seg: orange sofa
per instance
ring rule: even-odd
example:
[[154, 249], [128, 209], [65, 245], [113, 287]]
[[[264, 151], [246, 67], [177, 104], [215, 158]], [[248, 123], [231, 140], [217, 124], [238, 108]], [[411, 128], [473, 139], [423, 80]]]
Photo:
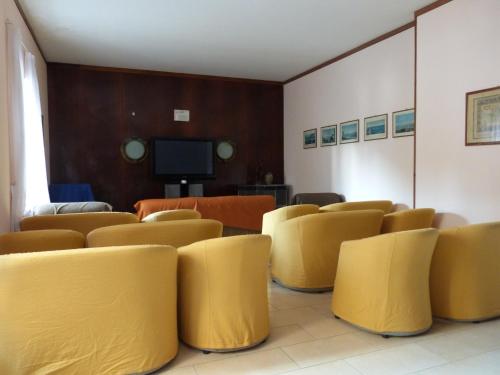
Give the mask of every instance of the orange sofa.
[[261, 231], [262, 225], [262, 217], [264, 213], [274, 210], [276, 206], [274, 197], [266, 195], [257, 195], [255, 196], [231, 196], [209, 197], [195, 197], [160, 199], [148, 199], [138, 201], [134, 206], [140, 219], [152, 213], [160, 211], [178, 209], [193, 209], [199, 211], [204, 219], [214, 219], [222, 222], [224, 226], [256, 231]]

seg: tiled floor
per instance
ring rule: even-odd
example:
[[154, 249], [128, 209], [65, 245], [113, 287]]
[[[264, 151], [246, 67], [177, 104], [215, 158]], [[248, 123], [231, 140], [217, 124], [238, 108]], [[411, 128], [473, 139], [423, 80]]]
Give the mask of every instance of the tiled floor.
[[500, 319], [490, 321], [479, 324], [452, 323], [445, 321], [435, 321], [431, 331], [416, 337], [393, 337], [385, 340], [379, 336], [364, 332], [334, 318], [330, 311], [331, 293], [313, 294], [290, 291], [270, 282], [270, 304], [271, 332], [267, 342], [253, 349], [235, 353], [206, 355], [181, 345], [177, 358], [156, 374], [185, 375], [288, 374], [292, 375], [335, 374], [343, 375], [376, 374], [424, 374], [428, 375], [447, 374], [459, 375], [463, 374], [500, 375]]

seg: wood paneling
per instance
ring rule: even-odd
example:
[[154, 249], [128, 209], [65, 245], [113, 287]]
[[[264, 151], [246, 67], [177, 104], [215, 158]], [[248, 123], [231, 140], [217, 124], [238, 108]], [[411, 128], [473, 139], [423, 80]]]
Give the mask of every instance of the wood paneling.
[[[130, 164], [121, 158], [120, 147], [123, 140], [130, 137], [140, 137], [149, 141], [152, 137], [209, 138], [219, 140], [228, 139], [234, 142], [237, 148], [236, 158], [228, 162], [216, 161], [216, 179], [203, 181], [206, 196], [235, 194], [237, 184], [255, 183], [268, 171], [273, 173], [276, 183], [283, 183], [283, 88], [281, 84], [210, 77], [189, 77], [150, 72], [104, 69], [74, 65], [48, 63], [51, 166], [51, 183], [76, 183], [87, 182], [92, 185], [96, 199], [108, 202], [117, 210], [133, 211], [133, 204], [139, 199], [163, 197], [165, 181], [152, 175], [151, 157], [141, 164]], [[173, 121], [173, 108], [190, 110], [190, 123], [178, 123]]]

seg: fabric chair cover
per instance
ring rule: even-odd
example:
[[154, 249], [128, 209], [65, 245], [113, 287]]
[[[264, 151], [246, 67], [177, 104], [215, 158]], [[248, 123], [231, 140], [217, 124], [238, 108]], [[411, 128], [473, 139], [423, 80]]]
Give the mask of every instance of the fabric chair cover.
[[88, 213], [60, 214], [61, 215], [46, 215], [27, 217], [21, 220], [20, 225], [21, 231], [29, 230], [52, 229], [68, 229], [80, 232], [85, 236], [91, 231], [97, 228], [108, 226], [121, 224], [138, 223], [139, 219], [136, 215], [125, 212], [90, 212]]
[[267, 287], [268, 263], [271, 240], [267, 235], [244, 235], [201, 241], [178, 249], [179, 257], [179, 290], [180, 338], [189, 346], [208, 351], [230, 351], [248, 348], [263, 342], [269, 334], [269, 317]]
[[143, 222], [148, 222], [165, 221], [176, 220], [197, 219], [201, 219], [201, 213], [195, 210], [189, 209], [178, 209], [172, 210], [161, 211], [150, 214], [141, 220]]
[[0, 374], [133, 374], [151, 372], [172, 360], [178, 351], [176, 294], [177, 288], [176, 268], [177, 264], [177, 252], [172, 246], [146, 246], [84, 249], [5, 255], [0, 256]]
[[85, 246], [85, 237], [79, 232], [68, 230], [39, 230], [7, 233], [0, 235], [0, 255], [11, 253], [32, 252], [52, 250], [77, 249]]
[[435, 210], [431, 208], [421, 208], [417, 209], [414, 209], [399, 211], [387, 214], [384, 217], [381, 233], [390, 233], [400, 231], [413, 230], [418, 229], [431, 228], [434, 218]]
[[449, 319], [465, 321], [479, 321], [500, 316], [500, 222], [491, 222], [441, 230], [432, 262], [430, 281], [432, 309], [435, 316]]
[[384, 335], [414, 335], [428, 330], [432, 324], [432, 317], [429, 292], [429, 277], [430, 265], [438, 234], [437, 229], [422, 229], [420, 230], [397, 232], [354, 241], [343, 242], [341, 249], [332, 303], [332, 311], [338, 317], [366, 330]]
[[392, 212], [393, 205], [392, 201], [386, 200], [375, 200], [373, 201], [366, 201], [348, 202], [336, 203], [320, 207], [321, 211], [335, 212], [340, 211], [364, 210], [371, 209], [376, 209], [384, 211], [385, 214]]
[[271, 258], [271, 272], [274, 280], [286, 287], [304, 291], [313, 291], [328, 290], [332, 288], [337, 268], [338, 257], [340, 246], [343, 241], [379, 235], [383, 217], [383, 212], [379, 210], [358, 210], [360, 211], [336, 212], [305, 215], [281, 222], [276, 228], [273, 240], [273, 248]]
[[220, 237], [222, 234], [222, 225], [219, 221], [208, 219], [193, 219], [191, 220], [181, 220], [119, 225], [101, 228], [95, 230], [88, 234], [87, 239], [87, 246], [90, 247], [153, 244], [170, 245], [176, 247], [184, 246], [202, 240]]

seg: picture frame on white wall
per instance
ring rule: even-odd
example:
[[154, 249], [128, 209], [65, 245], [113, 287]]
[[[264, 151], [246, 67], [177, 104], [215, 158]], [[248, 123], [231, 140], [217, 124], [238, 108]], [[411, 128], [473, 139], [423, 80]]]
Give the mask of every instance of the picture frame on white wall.
[[415, 132], [415, 113], [414, 109], [408, 109], [404, 110], [398, 111], [392, 113], [392, 132], [393, 138], [409, 136], [413, 136]]
[[303, 147], [304, 149], [315, 148], [317, 147], [317, 129], [315, 128], [313, 129], [309, 129], [304, 131], [303, 134]]
[[332, 125], [321, 127], [320, 130], [320, 145], [321, 147], [338, 145], [337, 144], [337, 125], [335, 124], [336, 125]]
[[359, 120], [354, 120], [346, 122], [340, 123], [340, 143], [342, 144], [359, 142]]
[[490, 88], [466, 93], [466, 123], [465, 146], [483, 145], [500, 144], [500, 86]]
[[388, 117], [387, 113], [382, 115], [372, 116], [364, 119], [364, 141], [383, 139], [387, 139], [387, 125]]

